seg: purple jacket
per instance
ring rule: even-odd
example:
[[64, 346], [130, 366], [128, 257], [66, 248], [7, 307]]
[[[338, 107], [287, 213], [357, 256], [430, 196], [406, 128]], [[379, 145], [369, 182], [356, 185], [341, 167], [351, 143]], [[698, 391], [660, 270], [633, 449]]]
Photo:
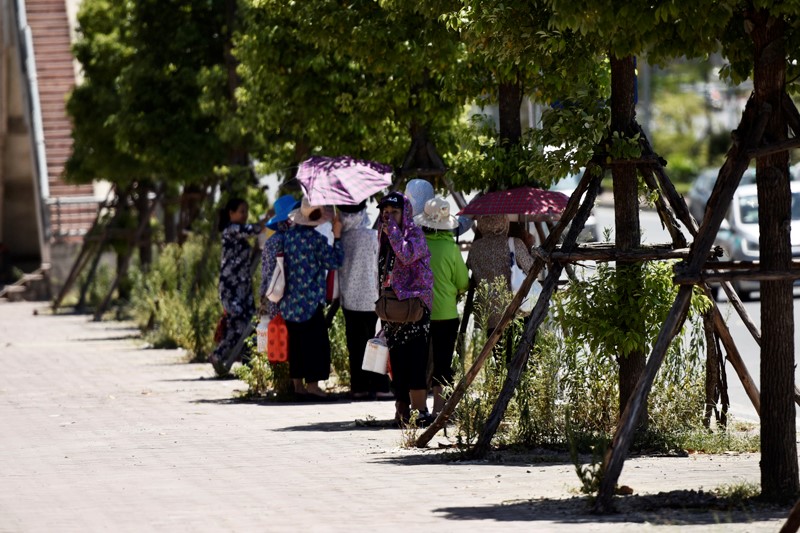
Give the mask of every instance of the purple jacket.
[[[432, 309], [433, 287], [433, 276], [430, 266], [430, 253], [422, 230], [414, 224], [410, 200], [404, 196], [402, 227], [398, 226], [394, 220], [390, 218], [387, 223], [380, 217], [378, 226], [379, 238], [382, 244], [387, 241], [395, 254], [395, 260], [391, 285], [400, 300], [418, 296], [428, 309]], [[383, 231], [384, 225], [388, 225], [388, 236]]]

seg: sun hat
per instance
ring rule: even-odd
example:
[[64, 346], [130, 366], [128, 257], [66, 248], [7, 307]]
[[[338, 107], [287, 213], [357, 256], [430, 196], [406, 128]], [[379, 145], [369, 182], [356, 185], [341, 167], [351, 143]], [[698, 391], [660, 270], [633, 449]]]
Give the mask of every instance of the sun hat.
[[435, 196], [434, 189], [431, 183], [423, 179], [415, 178], [408, 182], [405, 189], [405, 194], [409, 201], [412, 209], [412, 215], [416, 216], [422, 214], [426, 202]]
[[424, 208], [424, 212], [418, 215], [414, 216], [414, 222], [419, 226], [439, 230], [452, 230], [458, 227], [458, 222], [456, 218], [450, 214], [450, 205], [448, 201], [441, 197], [435, 197], [425, 202]]
[[278, 230], [278, 224], [287, 220], [288, 220], [290, 212], [292, 211], [300, 206], [300, 202], [290, 195], [283, 195], [274, 202], [273, 206], [275, 214], [266, 222], [266, 227], [272, 230]]
[[303, 197], [300, 207], [292, 211], [289, 215], [289, 219], [296, 224], [307, 226], [317, 226], [329, 221], [332, 219], [332, 209], [321, 206], [314, 206], [310, 205], [307, 198]]

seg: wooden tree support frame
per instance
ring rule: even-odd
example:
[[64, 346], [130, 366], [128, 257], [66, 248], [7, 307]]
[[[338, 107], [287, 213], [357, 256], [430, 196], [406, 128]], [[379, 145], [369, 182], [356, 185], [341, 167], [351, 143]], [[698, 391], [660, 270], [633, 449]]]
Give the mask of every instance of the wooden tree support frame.
[[[674, 188], [646, 137], [642, 135], [643, 156], [638, 166], [648, 185], [659, 192], [655, 207], [674, 241], [672, 253], [684, 260], [674, 280], [679, 282], [684, 275], [688, 284], [681, 284], [671, 310], [662, 327], [642, 376], [621, 417], [603, 464], [603, 478], [594, 509], [601, 512], [611, 511], [615, 486], [631, 443], [634, 430], [657, 372], [672, 341], [679, 332], [687, 316], [695, 284], [704, 284], [708, 297], [711, 291], [705, 281], [718, 280], [755, 338], [759, 339], [759, 333], [727, 279], [735, 278], [743, 268], [745, 276], [755, 276], [745, 270], [751, 266], [719, 262], [713, 241], [739, 182], [752, 156], [762, 154], [755, 147], [759, 145], [771, 110], [766, 104], [757, 114], [750, 99], [739, 128], [734, 134], [735, 141], [721, 170], [701, 226], [692, 218], [684, 201]], [[594, 194], [589, 194], [573, 224], [570, 235], [561, 250], [555, 250], [555, 243], [566, 225], [576, 215], [578, 200], [589, 187], [588, 169], [569, 202], [562, 218], [541, 248], [537, 250], [533, 267], [471, 367], [457, 385], [436, 421], [417, 440], [416, 445], [423, 448], [446, 423], [515, 313], [533, 281], [547, 262], [552, 264], [551, 269], [511, 365], [502, 391], [472, 452], [473, 457], [482, 457], [487, 451], [528, 358], [534, 339], [556, 287], [562, 264], [586, 260], [607, 260], [619, 256], [617, 251], [600, 249], [591, 250], [575, 248], [572, 233], [577, 236], [594, 204]], [[760, 414], [760, 394], [742, 360], [716, 302], [712, 300], [712, 308], [706, 319], [707, 325], [722, 345], [756, 410]], [[655, 260], [668, 258], [654, 247], [646, 251], [638, 250], [636, 260]], [[687, 252], [685, 238], [678, 227], [676, 219], [680, 220], [695, 238]], [[791, 277], [792, 272], [783, 272], [780, 279]], [[800, 114], [794, 124], [800, 130]], [[735, 135], [742, 132], [743, 144]], [[780, 148], [786, 149], [792, 143], [783, 143]], [[800, 391], [796, 390], [796, 399], [800, 399]]]
[[[669, 345], [684, 323], [692, 296], [693, 286], [681, 285], [671, 310], [662, 327], [644, 371], [621, 417], [612, 442], [603, 462], [603, 475], [594, 508], [597, 512], [607, 512], [613, 509], [612, 501], [615, 487], [631, 444], [636, 425], [658, 370], [662, 363]], [[730, 203], [743, 174], [749, 165], [751, 153], [760, 143], [772, 110], [766, 105], [755, 112], [751, 96], [738, 131], [744, 132], [744, 146], [737, 140], [729, 152], [708, 202], [705, 216], [694, 241], [685, 271], [691, 274], [697, 274], [705, 261], [705, 250], [709, 250], [725, 215], [726, 208]]]
[[133, 253], [133, 248], [139, 241], [146, 228], [150, 224], [150, 220], [159, 203], [163, 190], [157, 193], [155, 197], [150, 202], [146, 216], [143, 217], [133, 237], [129, 242], [129, 247], [128, 251], [122, 259], [122, 263], [118, 270], [114, 279], [104, 298], [95, 311], [93, 318], [94, 321], [100, 321], [111, 300], [112, 297], [127, 269], [131, 257]]
[[[127, 190], [120, 193], [117, 188], [113, 187], [104, 201], [99, 207], [91, 228], [84, 238], [81, 248], [61, 289], [51, 305], [53, 312], [57, 311], [66, 296], [92, 257], [101, 253], [104, 245], [108, 238], [109, 228], [118, 217], [118, 210], [107, 224], [101, 223], [103, 209], [118, 206], [125, 196], [127, 198]], [[112, 193], [116, 194], [116, 201], [112, 202], [109, 199]], [[99, 237], [93, 236], [96, 232], [100, 233]]]
[[[508, 368], [506, 378], [497, 400], [475, 445], [470, 452], [473, 457], [484, 457], [489, 450], [493, 438], [502, 420], [508, 406], [519, 383], [533, 347], [536, 335], [548, 312], [552, 296], [555, 292], [562, 268], [562, 263], [554, 263], [550, 270], [544, 283], [542, 291], [529, 318], [521, 341]], [[561, 248], [568, 251], [575, 246], [578, 237], [590, 215], [600, 188], [601, 177], [592, 177], [589, 188]], [[591, 173], [589, 168], [585, 173]], [[522, 287], [520, 291], [526, 288]]]
[[[425, 447], [437, 432], [442, 429], [455, 410], [456, 406], [479, 373], [490, 353], [502, 335], [505, 329], [512, 320], [533, 283], [546, 264], [541, 257], [536, 257], [533, 265], [516, 295], [515, 295], [479, 354], [469, 369], [458, 383], [435, 421], [420, 435], [415, 443], [417, 447]], [[600, 185], [600, 178], [592, 178], [588, 168], [578, 186], [568, 202], [561, 219], [548, 236], [542, 246], [543, 250], [550, 251], [555, 249], [563, 232], [578, 210], [580, 199], [589, 188], [592, 182], [595, 191], [591, 202], [583, 202], [590, 207], [585, 209], [587, 219]], [[582, 225], [574, 224], [571, 230], [578, 232], [582, 229]], [[540, 296], [540, 301], [545, 300]]]

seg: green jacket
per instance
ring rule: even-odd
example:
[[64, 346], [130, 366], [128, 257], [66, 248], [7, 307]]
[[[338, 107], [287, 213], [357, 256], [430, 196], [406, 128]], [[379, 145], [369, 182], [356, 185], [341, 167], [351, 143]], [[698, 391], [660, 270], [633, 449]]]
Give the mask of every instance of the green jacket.
[[425, 237], [431, 255], [430, 264], [434, 279], [433, 290], [433, 306], [431, 314], [431, 320], [447, 320], [459, 317], [456, 305], [458, 295], [467, 291], [469, 284], [469, 274], [458, 246], [451, 232], [440, 231], [435, 233], [426, 233]]

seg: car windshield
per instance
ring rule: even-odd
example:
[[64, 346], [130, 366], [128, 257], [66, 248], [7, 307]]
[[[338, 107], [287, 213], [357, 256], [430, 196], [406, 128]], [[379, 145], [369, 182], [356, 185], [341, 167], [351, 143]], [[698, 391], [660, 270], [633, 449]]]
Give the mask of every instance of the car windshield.
[[[743, 224], [758, 224], [758, 202], [757, 195], [740, 196], [738, 207], [741, 220]], [[796, 220], [800, 221], [800, 192], [792, 192], [792, 201], [791, 214], [792, 220]]]

